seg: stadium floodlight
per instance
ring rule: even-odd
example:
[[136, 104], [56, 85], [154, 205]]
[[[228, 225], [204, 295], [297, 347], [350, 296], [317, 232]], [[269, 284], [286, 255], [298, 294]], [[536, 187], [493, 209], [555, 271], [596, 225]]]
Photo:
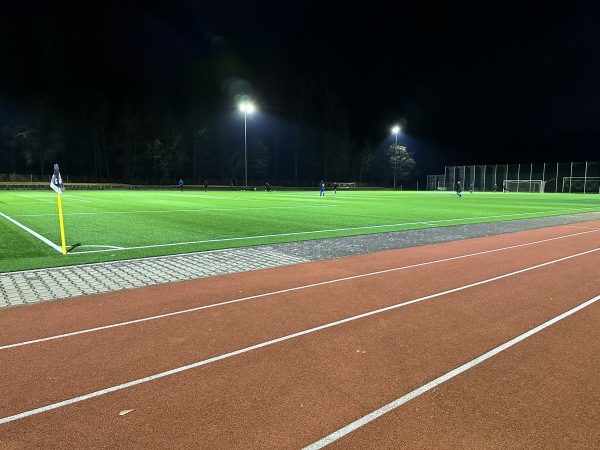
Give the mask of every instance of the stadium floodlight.
[[402, 130], [401, 129], [398, 125], [395, 125], [391, 130], [394, 135], [395, 133], [395, 146], [397, 146], [398, 133]]
[[394, 158], [394, 179], [393, 184], [394, 190], [396, 187], [396, 172], [397, 156], [398, 138], [398, 134], [401, 130], [401, 128], [397, 125], [391, 129], [391, 130], [393, 134], [395, 134]]
[[244, 149], [245, 171], [245, 186], [248, 187], [247, 158], [247, 115], [252, 113], [255, 111], [255, 107], [253, 103], [246, 100], [239, 104], [240, 111], [244, 113]]

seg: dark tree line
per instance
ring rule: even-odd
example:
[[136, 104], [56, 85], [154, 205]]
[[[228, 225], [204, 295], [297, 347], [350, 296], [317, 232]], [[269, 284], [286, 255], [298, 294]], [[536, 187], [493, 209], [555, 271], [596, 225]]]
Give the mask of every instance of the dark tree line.
[[[113, 97], [100, 92], [82, 94], [77, 100], [65, 105], [60, 95], [34, 96], [22, 102], [3, 102], [0, 108], [0, 146], [3, 150], [0, 160], [0, 173], [47, 175], [55, 162], [59, 162], [64, 173], [73, 181], [114, 181], [130, 183], [169, 183], [182, 177], [190, 183], [201, 183], [203, 179], [239, 184], [243, 183], [245, 164], [243, 126], [243, 115], [236, 110], [234, 102], [216, 108], [210, 104], [203, 107], [201, 97], [176, 105], [152, 95]], [[247, 153], [248, 175], [251, 184], [261, 184], [265, 181], [294, 184], [313, 183], [320, 179], [378, 184], [388, 184], [392, 174], [385, 150], [378, 156], [375, 148], [367, 141], [360, 144], [352, 140], [344, 107], [336, 91], [334, 80], [330, 76], [319, 84], [314, 79], [311, 85], [305, 82], [290, 85], [285, 103], [261, 105], [256, 113], [247, 117]], [[397, 171], [395, 175], [410, 179], [410, 173]]]
[[[64, 41], [74, 39], [75, 33], [61, 29], [60, 15], [35, 22], [36, 28], [20, 35], [19, 28], [4, 20], [0, 57], [4, 65], [0, 75], [0, 174], [17, 174], [48, 177], [55, 162], [60, 163], [62, 176], [68, 181], [107, 181], [130, 183], [171, 183], [182, 177], [189, 184], [208, 182], [243, 184], [246, 160], [249, 184], [261, 185], [268, 180], [273, 184], [314, 185], [320, 180], [364, 183], [390, 186], [394, 176], [415, 179], [414, 171], [392, 171], [386, 146], [372, 145], [367, 137], [352, 135], [340, 74], [320, 66], [311, 67], [302, 73], [274, 65], [268, 73], [253, 73], [224, 39], [214, 36], [204, 50], [184, 52], [173, 46], [162, 47], [159, 39], [143, 48], [121, 49], [126, 44], [106, 42], [101, 36], [90, 48], [64, 46]], [[247, 148], [244, 139], [244, 120], [235, 103], [242, 96], [249, 96], [257, 105], [257, 112], [247, 117]]]

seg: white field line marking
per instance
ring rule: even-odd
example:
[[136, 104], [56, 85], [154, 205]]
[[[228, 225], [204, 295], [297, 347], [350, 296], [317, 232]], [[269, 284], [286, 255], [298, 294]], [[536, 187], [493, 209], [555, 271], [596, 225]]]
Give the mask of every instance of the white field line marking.
[[79, 198], [77, 197], [73, 197], [66, 195], [63, 193], [65, 199], [67, 199], [70, 201], [76, 201], [88, 203], [92, 203], [92, 200], [88, 200]]
[[61, 246], [55, 244], [43, 236], [32, 230], [20, 223], [5, 214], [0, 212], [0, 215], [32, 235], [59, 252], [62, 253], [62, 249]]
[[[187, 213], [194, 213], [199, 212], [201, 213], [217, 211], [231, 211], [235, 212], [240, 211], [246, 211], [251, 210], [260, 211], [276, 209], [296, 209], [319, 208], [337, 207], [340, 205], [334, 204], [327, 204], [323, 205], [310, 205], [288, 206], [255, 207], [229, 208], [214, 208], [192, 209], [158, 210], [115, 211], [75, 212], [63, 214], [64, 216], [101, 215], [101, 216], [108, 215], [142, 214]], [[54, 214], [45, 213], [43, 214], [22, 214], [14, 215], [17, 217], [36, 217], [49, 216]]]
[[478, 357], [454, 369], [399, 398], [334, 432], [318, 441], [304, 448], [304, 450], [318, 450], [373, 421], [385, 414], [401, 406], [407, 402], [432, 389], [458, 375], [526, 339], [544, 329], [600, 300], [600, 295], [599, 295], [569, 310], [514, 338]]
[[[483, 251], [426, 262], [393, 268], [346, 277], [284, 289], [226, 301], [209, 305], [206, 305], [138, 319], [101, 326], [37, 339], [10, 344], [0, 346], [0, 351], [6, 349], [64, 338], [119, 327], [165, 318], [232, 304], [311, 288], [347, 281], [390, 273], [413, 268], [420, 267], [472, 257], [529, 246], [586, 234], [595, 232], [600, 230], [593, 230], [526, 243]], [[554, 262], [558, 262], [576, 256], [587, 253], [587, 252], [572, 256], [535, 266], [530, 269], [524, 269], [494, 278], [490, 279], [491, 281], [542, 266]], [[588, 251], [592, 252], [598, 249]]]
[[[158, 195], [182, 198], [205, 199], [210, 199], [227, 200], [238, 201], [242, 199], [239, 196], [231, 197], [224, 197], [218, 196], [204, 195], [198, 190], [198, 195], [180, 194], [155, 194]], [[255, 201], [260, 199], [246, 199], [244, 200]]]
[[[23, 198], [34, 201], [37, 203], [53, 203], [55, 202], [51, 200], [50, 201], [48, 196], [31, 196], [20, 194], [12, 194], [15, 196]], [[23, 202], [19, 202], [20, 205]]]
[[[157, 248], [199, 244], [215, 242], [223, 242], [253, 240], [267, 238], [293, 236], [319, 234], [346, 231], [353, 231], [417, 225], [437, 226], [441, 223], [445, 223], [486, 219], [514, 217], [522, 215], [538, 214], [536, 213], [524, 213], [522, 214], [515, 214], [492, 216], [474, 217], [447, 219], [434, 221], [408, 222], [402, 223], [343, 228], [296, 232], [250, 236], [202, 240], [140, 246], [126, 247], [119, 247], [119, 250], [131, 250]], [[87, 251], [77, 251], [68, 254], [83, 254], [105, 252], [113, 250], [91, 250]], [[552, 212], [561, 212], [561, 210]]]
[[[49, 200], [47, 195], [40, 195], [36, 196], [32, 195], [16, 194], [12, 194], [14, 195], [23, 198], [31, 200], [34, 200], [43, 203], [54, 203], [53, 201]], [[67, 195], [63, 192], [63, 198], [66, 199], [70, 200], [83, 202], [88, 203], [92, 203], [92, 200], [88, 200], [76, 197], [69, 196]]]
[[110, 250], [124, 250], [127, 248], [122, 247], [107, 245], [102, 245], [86, 244], [82, 244], [78, 247], [80, 248], [83, 247], [87, 247], [102, 248]]
[[[110, 387], [69, 399], [9, 416], [0, 419], [0, 425], [48, 411], [73, 404], [155, 380], [199, 367], [245, 353], [299, 337], [346, 323], [385, 312], [418, 302], [466, 289], [517, 274], [600, 250], [599, 248], [555, 260], [503, 275], [467, 285], [376, 310], [332, 322], [277, 338], [200, 361]], [[598, 296], [557, 317], [510, 341], [497, 348], [502, 350], [492, 351], [487, 353], [467, 364], [455, 369], [459, 373], [486, 359], [519, 341], [542, 329], [571, 314], [591, 304], [600, 298]], [[441, 377], [432, 382], [442, 383]], [[420, 394], [416, 393], [412, 398]]]

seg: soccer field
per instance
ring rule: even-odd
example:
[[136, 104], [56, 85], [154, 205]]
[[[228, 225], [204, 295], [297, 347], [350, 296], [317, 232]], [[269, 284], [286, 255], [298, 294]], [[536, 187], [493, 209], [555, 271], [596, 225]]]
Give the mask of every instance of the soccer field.
[[256, 245], [415, 229], [600, 211], [600, 196], [579, 194], [465, 193], [462, 199], [448, 192], [349, 191], [327, 192], [325, 197], [320, 197], [317, 191], [280, 191], [268, 193], [263, 191], [65, 191], [62, 198], [67, 254], [62, 254], [56, 193], [49, 191], [0, 191], [0, 229], [3, 238], [0, 244], [0, 272], [127, 259]]

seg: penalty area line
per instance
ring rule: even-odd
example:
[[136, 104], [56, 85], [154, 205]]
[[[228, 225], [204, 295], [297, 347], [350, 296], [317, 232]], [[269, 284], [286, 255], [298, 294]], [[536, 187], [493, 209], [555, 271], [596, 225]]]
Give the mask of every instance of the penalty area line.
[[55, 244], [43, 236], [36, 232], [30, 229], [24, 225], [18, 222], [5, 214], [0, 212], [0, 215], [24, 230], [30, 234], [56, 250], [60, 253], [62, 253], [62, 249], [60, 245]]

